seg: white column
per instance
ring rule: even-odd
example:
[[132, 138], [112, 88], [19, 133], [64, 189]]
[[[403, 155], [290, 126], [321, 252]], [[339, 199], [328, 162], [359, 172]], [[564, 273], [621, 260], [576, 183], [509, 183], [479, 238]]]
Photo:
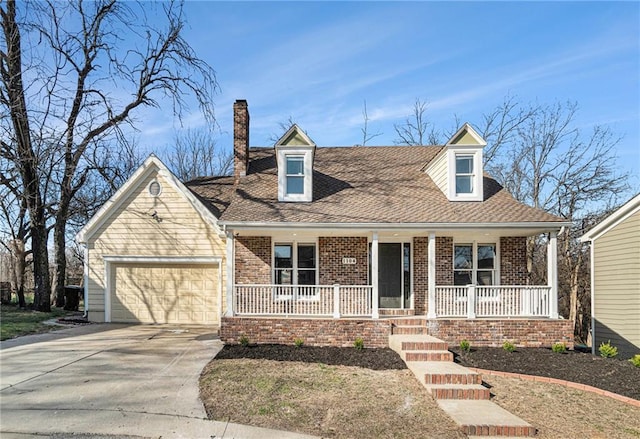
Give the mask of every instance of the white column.
[[233, 302], [234, 280], [234, 237], [231, 232], [227, 232], [226, 235], [226, 303], [227, 305], [226, 316], [231, 317], [234, 315]]
[[437, 318], [436, 309], [436, 238], [434, 232], [429, 233], [428, 246], [428, 307], [427, 318]]
[[333, 289], [334, 303], [333, 318], [340, 318], [340, 287], [338, 284], [334, 284]]
[[472, 319], [476, 318], [475, 308], [476, 302], [476, 286], [472, 284], [467, 286], [467, 318]]
[[554, 319], [558, 319], [558, 281], [557, 258], [557, 232], [554, 231], [550, 233], [548, 245], [548, 253], [547, 257], [548, 263], [548, 272], [547, 274], [548, 284], [550, 288], [549, 307], [550, 318]]
[[371, 272], [372, 280], [372, 318], [377, 319], [379, 318], [379, 300], [378, 277], [378, 233], [374, 231], [372, 238], [371, 257], [372, 259], [371, 263], [372, 267]]

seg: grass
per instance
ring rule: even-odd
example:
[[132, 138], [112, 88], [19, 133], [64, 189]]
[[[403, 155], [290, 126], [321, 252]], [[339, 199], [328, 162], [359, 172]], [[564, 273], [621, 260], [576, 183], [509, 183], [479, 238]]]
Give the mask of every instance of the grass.
[[59, 328], [55, 326], [47, 325], [41, 323], [47, 320], [64, 316], [69, 314], [69, 312], [59, 308], [53, 308], [50, 313], [34, 311], [29, 309], [21, 309], [15, 304], [2, 304], [0, 307], [0, 340], [5, 340], [25, 335], [49, 332]]

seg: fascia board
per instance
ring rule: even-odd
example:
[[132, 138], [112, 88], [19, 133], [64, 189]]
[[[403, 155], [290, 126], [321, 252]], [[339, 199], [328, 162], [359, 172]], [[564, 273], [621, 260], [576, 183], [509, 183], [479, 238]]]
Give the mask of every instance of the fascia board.
[[243, 230], [270, 229], [306, 229], [315, 228], [328, 230], [335, 229], [390, 230], [453, 230], [476, 229], [542, 229], [551, 231], [560, 229], [571, 225], [571, 222], [529, 222], [507, 223], [283, 223], [261, 222], [244, 222], [222, 221], [219, 224], [227, 229]]
[[620, 208], [586, 233], [580, 237], [580, 241], [583, 242], [594, 241], [615, 226], [627, 218], [640, 210], [640, 194], [633, 198]]

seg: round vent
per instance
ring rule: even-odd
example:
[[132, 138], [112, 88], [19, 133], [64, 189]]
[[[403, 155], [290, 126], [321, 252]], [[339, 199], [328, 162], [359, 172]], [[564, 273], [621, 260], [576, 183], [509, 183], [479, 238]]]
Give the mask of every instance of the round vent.
[[162, 187], [158, 181], [152, 181], [149, 186], [149, 194], [155, 197], [159, 196], [162, 190]]

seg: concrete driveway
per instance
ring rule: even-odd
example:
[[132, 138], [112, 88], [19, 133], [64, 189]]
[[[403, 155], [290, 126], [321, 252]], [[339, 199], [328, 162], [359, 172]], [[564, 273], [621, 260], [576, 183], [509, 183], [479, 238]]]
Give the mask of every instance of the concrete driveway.
[[203, 368], [223, 346], [216, 335], [216, 328], [104, 324], [67, 329], [51, 333], [5, 341], [0, 344], [0, 430], [3, 438], [49, 435], [58, 438], [59, 434], [74, 435], [98, 434], [106, 437], [263, 438], [300, 438], [308, 436], [207, 420], [203, 406], [199, 399], [198, 378]]

